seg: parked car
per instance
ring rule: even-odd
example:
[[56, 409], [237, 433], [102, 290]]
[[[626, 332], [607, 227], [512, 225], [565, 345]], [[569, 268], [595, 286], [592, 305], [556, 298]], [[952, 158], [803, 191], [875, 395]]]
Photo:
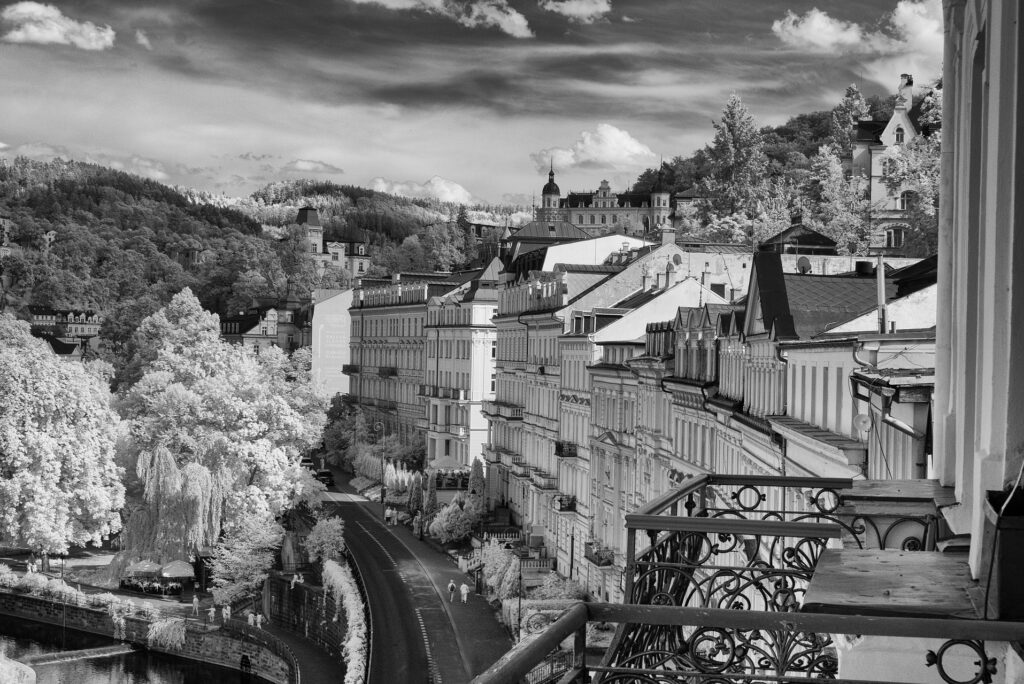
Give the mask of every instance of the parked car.
[[312, 470], [315, 469], [315, 465], [313, 459], [307, 456], [305, 456], [300, 459], [300, 464], [301, 466]]
[[328, 469], [320, 469], [315, 472], [315, 478], [328, 487], [333, 487], [335, 483], [334, 477], [332, 471]]

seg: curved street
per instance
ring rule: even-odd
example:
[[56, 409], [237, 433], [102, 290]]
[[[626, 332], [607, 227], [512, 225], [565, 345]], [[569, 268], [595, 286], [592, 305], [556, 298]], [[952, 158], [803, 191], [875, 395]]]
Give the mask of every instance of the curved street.
[[[351, 494], [326, 504], [345, 520], [347, 542], [365, 582], [373, 630], [369, 683], [420, 682], [455, 684], [466, 682], [485, 670], [511, 647], [512, 642], [483, 597], [471, 593], [467, 604], [461, 604], [458, 595], [452, 603], [445, 588], [449, 580], [472, 585], [472, 578], [460, 572], [451, 560], [401, 526], [385, 526], [381, 519], [380, 505]], [[339, 490], [351, 492], [339, 476]]]

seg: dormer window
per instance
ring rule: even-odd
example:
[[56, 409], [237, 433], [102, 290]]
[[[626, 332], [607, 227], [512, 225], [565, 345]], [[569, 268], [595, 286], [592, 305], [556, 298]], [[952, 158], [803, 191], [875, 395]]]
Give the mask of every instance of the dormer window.
[[895, 143], [900, 144], [904, 143], [905, 139], [905, 133], [903, 127], [897, 127], [895, 134]]

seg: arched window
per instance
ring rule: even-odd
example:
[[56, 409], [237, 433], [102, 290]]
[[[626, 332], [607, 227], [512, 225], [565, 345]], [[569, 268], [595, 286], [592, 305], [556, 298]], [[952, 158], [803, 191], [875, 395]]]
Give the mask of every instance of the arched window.
[[602, 214], [601, 217], [601, 223], [602, 225], [606, 224], [606, 215]]
[[904, 227], [899, 226], [895, 226], [886, 229], [886, 242], [885, 246], [888, 248], [898, 248], [903, 246], [905, 237]]
[[579, 215], [578, 216], [578, 224], [582, 225], [584, 222], [583, 215], [581, 214]]
[[596, 220], [596, 219], [595, 215], [590, 215], [590, 224], [593, 225], [595, 224]]
[[895, 134], [895, 140], [896, 144], [902, 144], [905, 140], [905, 130], [901, 127], [897, 127]]

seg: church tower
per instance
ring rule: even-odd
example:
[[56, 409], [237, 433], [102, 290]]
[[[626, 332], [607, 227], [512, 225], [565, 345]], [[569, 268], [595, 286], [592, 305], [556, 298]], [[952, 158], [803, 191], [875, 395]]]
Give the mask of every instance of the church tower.
[[559, 219], [560, 190], [558, 186], [554, 181], [553, 161], [552, 161], [547, 183], [542, 190], [542, 199], [541, 206], [537, 211], [536, 221], [555, 221]]
[[669, 189], [664, 179], [663, 169], [659, 168], [657, 179], [651, 191], [651, 199], [650, 203], [651, 211], [651, 228], [656, 230], [665, 228], [667, 224], [671, 225], [669, 216], [671, 212], [670, 205], [670, 194]]

